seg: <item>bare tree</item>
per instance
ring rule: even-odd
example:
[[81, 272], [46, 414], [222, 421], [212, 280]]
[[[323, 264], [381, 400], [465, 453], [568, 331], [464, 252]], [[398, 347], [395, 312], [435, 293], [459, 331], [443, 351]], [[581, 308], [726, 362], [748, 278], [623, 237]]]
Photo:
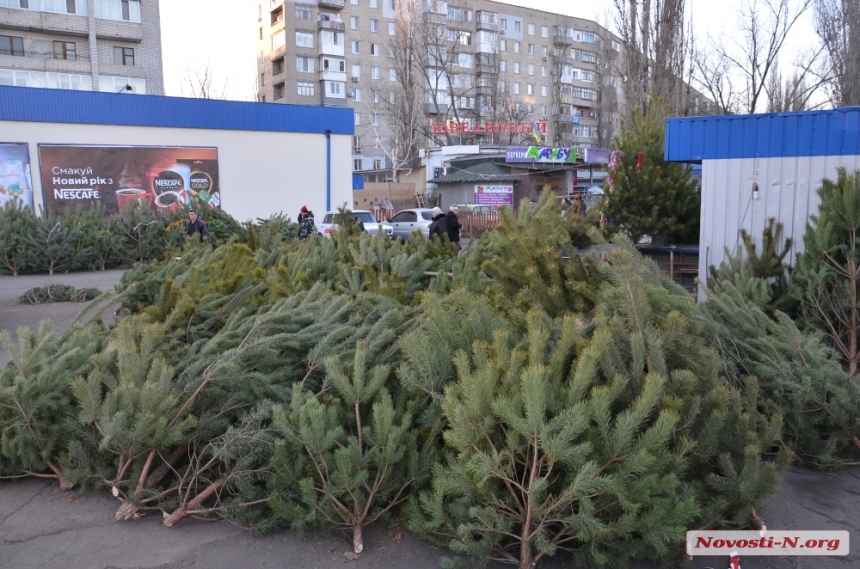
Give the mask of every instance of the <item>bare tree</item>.
[[649, 102], [654, 95], [666, 102], [670, 113], [682, 115], [687, 103], [685, 97], [686, 91], [682, 86], [687, 65], [688, 54], [685, 39], [685, 0], [614, 0], [616, 25], [624, 49], [623, 60], [619, 70], [623, 78], [623, 94], [627, 117], [636, 112], [646, 115]]
[[754, 113], [766, 106], [768, 80], [777, 70], [778, 59], [790, 31], [810, 6], [813, 0], [746, 0], [738, 15], [738, 34], [732, 38], [709, 39], [709, 48], [715, 52], [720, 71], [709, 74], [707, 69], [708, 61], [698, 65], [699, 79], [705, 84], [711, 84], [715, 81], [724, 82], [722, 87], [706, 87], [709, 92], [717, 91], [726, 95], [728, 101], [733, 102], [727, 95], [733, 95], [724, 83], [739, 79], [741, 87], [735, 103], [741, 112]]
[[784, 79], [778, 65], [769, 78], [766, 89], [768, 94], [768, 112], [793, 112], [813, 109], [821, 104], [813, 101], [820, 88], [827, 80], [825, 76], [821, 74], [818, 64], [822, 50], [821, 49], [808, 52], [799, 56], [792, 73], [788, 78]]
[[856, 0], [815, 0], [815, 26], [827, 55], [827, 68], [823, 76], [826, 80], [830, 100], [834, 106], [849, 106], [860, 105], [860, 2]]
[[228, 99], [232, 97], [234, 91], [230, 85], [229, 77], [222, 80], [215, 78], [215, 74], [212, 68], [211, 60], [207, 60], [205, 64], [201, 66], [193, 68], [186, 64], [183, 68], [180, 74], [180, 92], [183, 97], [211, 99]]
[[741, 105], [741, 91], [732, 77], [732, 64], [728, 57], [707, 47], [703, 49], [694, 51], [693, 61], [694, 77], [695, 81], [715, 104], [719, 113], [724, 114], [734, 114], [740, 111]]

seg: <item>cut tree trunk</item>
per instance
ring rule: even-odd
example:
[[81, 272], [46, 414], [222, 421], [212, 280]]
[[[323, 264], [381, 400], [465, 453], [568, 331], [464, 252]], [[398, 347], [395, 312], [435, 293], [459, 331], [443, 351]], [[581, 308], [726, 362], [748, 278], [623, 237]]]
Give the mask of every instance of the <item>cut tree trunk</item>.
[[180, 521], [185, 517], [195, 508], [206, 500], [211, 497], [219, 490], [223, 487], [223, 480], [219, 479], [208, 487], [194, 498], [186, 504], [182, 505], [164, 519], [164, 526], [171, 527]]
[[363, 545], [363, 526], [359, 523], [355, 523], [353, 526], [353, 552], [356, 554], [361, 554], [364, 548]]

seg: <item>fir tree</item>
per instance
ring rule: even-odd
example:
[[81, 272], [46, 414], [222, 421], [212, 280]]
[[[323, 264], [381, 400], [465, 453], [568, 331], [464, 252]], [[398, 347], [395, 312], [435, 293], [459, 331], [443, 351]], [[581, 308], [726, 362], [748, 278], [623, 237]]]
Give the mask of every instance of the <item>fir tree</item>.
[[98, 269], [104, 271], [107, 267], [115, 265], [122, 243], [121, 237], [116, 231], [116, 220], [114, 216], [108, 217], [105, 213], [103, 204], [99, 201], [86, 211], [79, 210], [71, 217], [70, 222], [81, 231], [79, 250], [89, 252], [88, 256], [80, 261], [80, 268]]
[[804, 235], [805, 252], [799, 256], [792, 282], [796, 297], [800, 300], [803, 317], [808, 325], [824, 333], [846, 363], [849, 375], [856, 376], [860, 362], [860, 270], [860, 170], [849, 176], [844, 168], [839, 168], [836, 182], [825, 178], [818, 193], [821, 199], [818, 215], [811, 216]]
[[696, 183], [690, 176], [690, 167], [684, 164], [667, 162], [664, 158], [665, 120], [666, 114], [665, 107], [656, 101], [652, 101], [644, 118], [635, 113], [630, 124], [623, 124], [620, 137], [615, 140], [617, 164], [610, 172], [611, 183], [603, 210], [609, 218], [619, 224], [635, 244], [643, 235], [663, 238], [670, 243], [698, 243], [699, 235], [701, 200]]
[[417, 431], [410, 413], [395, 408], [389, 380], [390, 370], [382, 366], [366, 369], [366, 347], [358, 345], [351, 365], [345, 366], [332, 357], [325, 364], [334, 390], [330, 396], [318, 397], [299, 386], [294, 387], [289, 410], [274, 408], [274, 423], [284, 439], [278, 442], [273, 460], [274, 471], [273, 486], [278, 495], [271, 503], [274, 512], [299, 531], [309, 527], [338, 528], [351, 532], [354, 553], [359, 554], [364, 550], [363, 529], [404, 501], [427, 474], [433, 453], [420, 453]]
[[[762, 232], [762, 252], [758, 255], [752, 237], [744, 230], [739, 231], [744, 250], [739, 250], [737, 255], [732, 255], [728, 248], [725, 249], [726, 260], [721, 263], [719, 269], [713, 266], [708, 267], [714, 288], [724, 281], [737, 282], [735, 275], [743, 275], [742, 282], [748, 278], [766, 281], [769, 291], [769, 297], [762, 307], [772, 312], [777, 310], [791, 314], [796, 308], [797, 304], [789, 289], [789, 277], [792, 268], [784, 261], [793, 243], [792, 238], [782, 239], [783, 224], [775, 222], [775, 218], [768, 218], [768, 224]], [[751, 290], [747, 298], [752, 299], [756, 294]], [[782, 251], [777, 250], [781, 247]]]
[[31, 246], [37, 258], [36, 267], [41, 270], [46, 270], [51, 276], [56, 271], [68, 271], [86, 262], [91, 252], [86, 246], [82, 247], [83, 234], [74, 222], [73, 218], [57, 216], [53, 210], [41, 210], [41, 217], [37, 226], [37, 233], [32, 237]]
[[38, 258], [32, 244], [38, 231], [39, 222], [31, 208], [23, 205], [17, 200], [9, 200], [0, 210], [0, 262], [3, 269], [9, 271], [13, 276], [17, 276], [20, 272], [34, 268], [38, 262]]
[[129, 202], [125, 207], [114, 219], [112, 224], [113, 230], [121, 239], [121, 246], [118, 252], [118, 258], [124, 263], [130, 265], [137, 263], [143, 263], [160, 258], [163, 253], [167, 238], [164, 220], [149, 209], [136, 202]]

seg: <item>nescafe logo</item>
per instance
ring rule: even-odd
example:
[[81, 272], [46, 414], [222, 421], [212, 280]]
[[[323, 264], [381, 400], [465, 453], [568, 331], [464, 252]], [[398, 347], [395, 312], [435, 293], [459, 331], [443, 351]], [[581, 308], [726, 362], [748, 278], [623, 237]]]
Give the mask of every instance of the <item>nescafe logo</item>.
[[184, 182], [181, 175], [176, 172], [168, 170], [160, 173], [153, 181], [153, 186], [156, 193], [161, 193], [167, 191], [178, 191], [182, 190], [184, 186]]
[[190, 183], [190, 189], [196, 192], [206, 192], [211, 193], [213, 182], [211, 177], [207, 172], [196, 171], [191, 174]]

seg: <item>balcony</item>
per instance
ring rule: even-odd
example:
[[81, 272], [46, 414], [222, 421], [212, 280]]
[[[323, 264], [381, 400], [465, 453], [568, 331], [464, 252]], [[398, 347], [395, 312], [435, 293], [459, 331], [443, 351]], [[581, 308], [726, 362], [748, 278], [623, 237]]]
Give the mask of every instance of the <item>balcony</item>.
[[567, 114], [554, 114], [552, 115], [555, 122], [556, 121], [562, 123], [568, 123], [572, 124], [573, 120], [573, 115]]
[[493, 86], [476, 86], [476, 96], [481, 97], [492, 96], [496, 90]]
[[449, 107], [449, 104], [440, 104], [436, 105], [435, 103], [424, 103], [424, 110], [426, 114], [434, 115], [438, 113], [443, 116], [447, 115]]
[[341, 32], [345, 31], [345, 24], [342, 22], [328, 20], [324, 20], [320, 19], [318, 23], [318, 30], [328, 30]]
[[553, 42], [558, 45], [572, 45], [574, 41], [572, 37], [565, 34], [553, 34]]
[[569, 56], [553, 54], [553, 59], [554, 63], [558, 64], [567, 65], [574, 65], [574, 59]]
[[447, 14], [442, 14], [434, 12], [423, 12], [423, 20], [425, 23], [446, 25], [449, 24]]
[[335, 9], [343, 9], [345, 6], [345, 0], [318, 0], [318, 5], [320, 8]]
[[480, 64], [475, 67], [476, 74], [483, 75], [493, 75], [498, 73], [498, 66], [487, 64]]

